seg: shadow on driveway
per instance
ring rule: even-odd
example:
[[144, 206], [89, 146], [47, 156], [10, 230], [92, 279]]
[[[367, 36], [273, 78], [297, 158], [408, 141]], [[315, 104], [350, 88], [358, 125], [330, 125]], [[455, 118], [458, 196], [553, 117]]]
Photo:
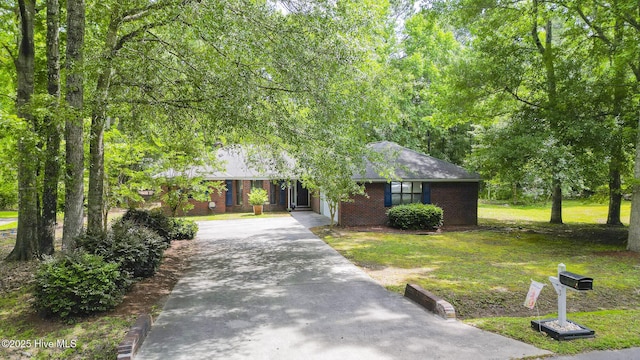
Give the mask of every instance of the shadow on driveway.
[[191, 269], [178, 283], [144, 343], [136, 359], [376, 359], [505, 359], [550, 354], [531, 346], [468, 326], [456, 321], [445, 321], [427, 312], [412, 302], [383, 288], [291, 217], [201, 222], [198, 237], [200, 252], [192, 261]]

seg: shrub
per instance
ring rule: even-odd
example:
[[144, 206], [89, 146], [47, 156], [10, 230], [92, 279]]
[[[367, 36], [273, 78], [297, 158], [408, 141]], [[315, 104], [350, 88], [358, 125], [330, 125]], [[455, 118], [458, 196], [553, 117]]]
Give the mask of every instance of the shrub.
[[80, 251], [68, 253], [60, 253], [42, 263], [36, 273], [35, 300], [35, 307], [40, 311], [63, 318], [86, 315], [108, 310], [113, 308], [121, 302], [124, 294], [122, 285], [124, 278], [116, 263], [105, 262], [103, 258], [99, 256]]
[[75, 238], [74, 242], [77, 247], [82, 249], [91, 254], [100, 255], [107, 254], [111, 252], [112, 245], [110, 239], [107, 240], [108, 234], [93, 234], [83, 233]]
[[107, 261], [115, 262], [119, 264], [122, 271], [135, 278], [142, 277], [150, 277], [155, 273], [162, 259], [164, 251], [168, 246], [167, 242], [155, 232], [132, 221], [118, 221], [112, 225], [111, 231], [107, 234], [103, 236], [82, 235], [76, 239], [76, 244], [92, 254], [100, 255]]
[[390, 208], [387, 213], [390, 225], [395, 228], [417, 230], [423, 230], [436, 229], [442, 225], [443, 217], [443, 210], [435, 205], [427, 204], [417, 204], [412, 204], [400, 205]]
[[150, 229], [130, 221], [125, 221], [111, 225], [112, 229], [111, 233], [113, 260], [120, 262], [123, 270], [131, 273], [132, 277], [150, 277], [155, 273], [162, 260], [164, 254], [164, 250], [168, 247], [168, 243], [158, 234]]
[[252, 188], [252, 189], [248, 195], [248, 200], [251, 205], [262, 205], [266, 202], [268, 201], [268, 194], [266, 190], [262, 188]]
[[132, 221], [140, 225], [150, 228], [157, 233], [169, 243], [171, 239], [171, 225], [170, 218], [165, 215], [159, 208], [151, 211], [135, 209], [129, 209], [123, 216], [120, 221]]
[[171, 231], [170, 235], [171, 239], [178, 240], [189, 240], [194, 239], [196, 234], [199, 229], [198, 225], [193, 221], [189, 220], [179, 219], [174, 218], [170, 219], [171, 227]]

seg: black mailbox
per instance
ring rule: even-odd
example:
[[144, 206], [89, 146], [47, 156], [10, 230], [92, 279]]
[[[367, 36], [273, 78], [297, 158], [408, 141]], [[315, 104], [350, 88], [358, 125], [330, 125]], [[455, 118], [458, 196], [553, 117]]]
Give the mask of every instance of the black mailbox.
[[587, 277], [566, 271], [560, 272], [559, 277], [560, 282], [565, 285], [569, 287], [573, 288], [577, 290], [592, 290], [593, 280], [592, 278]]

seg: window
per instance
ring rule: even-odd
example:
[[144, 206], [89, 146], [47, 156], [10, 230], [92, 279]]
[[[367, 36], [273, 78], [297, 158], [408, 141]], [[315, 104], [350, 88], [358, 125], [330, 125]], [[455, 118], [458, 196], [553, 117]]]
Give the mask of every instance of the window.
[[422, 203], [422, 182], [391, 182], [391, 201], [392, 205], [406, 204], [413, 203]]
[[251, 189], [256, 188], [263, 188], [263, 180], [252, 180], [251, 183]]
[[277, 184], [273, 183], [270, 183], [269, 196], [269, 200], [270, 204], [277, 204], [277, 201], [276, 196], [278, 188]]
[[241, 180], [236, 180], [236, 205], [242, 205], [243, 203], [243, 181]]

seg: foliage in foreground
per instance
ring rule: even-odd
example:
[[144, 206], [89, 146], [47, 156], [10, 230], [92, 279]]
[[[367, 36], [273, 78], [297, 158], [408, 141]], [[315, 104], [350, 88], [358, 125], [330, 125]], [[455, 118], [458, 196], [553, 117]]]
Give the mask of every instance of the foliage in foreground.
[[119, 264], [111, 262], [106, 262], [99, 256], [79, 251], [67, 253], [62, 253], [44, 262], [39, 268], [36, 274], [35, 299], [35, 308], [46, 314], [58, 316], [64, 318], [87, 315], [112, 309], [121, 302], [124, 292], [125, 277], [119, 269]]
[[170, 235], [172, 240], [190, 240], [194, 239], [199, 229], [198, 225], [192, 220], [172, 218], [170, 219], [171, 227], [171, 231]]
[[[84, 234], [75, 239], [80, 251], [60, 254], [43, 264], [37, 273], [36, 308], [48, 314], [64, 318], [87, 315], [108, 310], [119, 304], [130, 283], [132, 278], [142, 278], [154, 275], [162, 260], [165, 250], [172, 238], [192, 239], [197, 231], [197, 225], [192, 221], [177, 219], [170, 219], [159, 213], [140, 211], [132, 211], [127, 219], [122, 218], [115, 222], [107, 233], [98, 235]], [[161, 231], [155, 231], [143, 225], [146, 223]]]
[[171, 242], [171, 237], [172, 225], [169, 218], [159, 209], [155, 209], [150, 211], [139, 209], [129, 209], [120, 220], [116, 221], [114, 224], [119, 222], [130, 221], [146, 227], [154, 231], [168, 242]]
[[443, 210], [435, 205], [414, 203], [395, 206], [388, 210], [387, 214], [389, 219], [390, 226], [405, 230], [426, 230], [437, 229], [442, 225], [443, 219]]
[[192, 220], [175, 218], [171, 218], [164, 214], [161, 209], [148, 210], [136, 209], [129, 209], [121, 219], [117, 220], [114, 224], [116, 227], [118, 223], [129, 222], [134, 223], [148, 228], [154, 231], [164, 239], [167, 243], [173, 240], [190, 240], [195, 238], [198, 228], [197, 224]]
[[164, 250], [168, 247], [168, 243], [164, 241], [162, 237], [155, 232], [132, 221], [120, 221], [113, 224], [112, 229], [105, 235], [84, 235], [76, 239], [77, 244], [89, 252], [103, 257], [106, 261], [118, 263], [121, 270], [134, 278], [149, 277], [153, 275], [160, 264], [162, 259]]

